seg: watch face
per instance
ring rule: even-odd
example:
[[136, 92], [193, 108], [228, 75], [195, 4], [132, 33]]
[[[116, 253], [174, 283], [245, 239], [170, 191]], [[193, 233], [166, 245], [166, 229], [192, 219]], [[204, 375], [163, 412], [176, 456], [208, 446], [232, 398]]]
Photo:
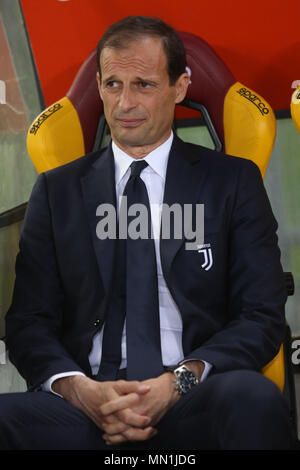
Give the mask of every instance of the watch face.
[[190, 389], [199, 383], [199, 382], [194, 373], [186, 368], [185, 366], [184, 368], [176, 373], [177, 379], [176, 381], [177, 383], [176, 389], [182, 394], [183, 394], [187, 393]]
[[191, 371], [187, 371], [187, 372], [183, 374], [182, 379], [182, 387], [185, 394], [188, 390], [189, 390], [195, 385], [196, 385], [197, 380], [195, 376]]

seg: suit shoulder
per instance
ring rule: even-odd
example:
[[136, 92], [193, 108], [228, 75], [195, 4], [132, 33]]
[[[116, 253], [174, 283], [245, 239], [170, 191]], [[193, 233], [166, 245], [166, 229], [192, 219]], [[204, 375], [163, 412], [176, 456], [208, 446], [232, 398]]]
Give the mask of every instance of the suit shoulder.
[[189, 160], [194, 163], [198, 162], [203, 165], [208, 169], [218, 171], [223, 171], [226, 173], [238, 172], [243, 171], [247, 171], [256, 173], [260, 171], [256, 163], [249, 159], [237, 156], [230, 155], [223, 152], [221, 152], [199, 145], [183, 142], [184, 146], [187, 152]]
[[106, 149], [101, 149], [101, 150], [89, 153], [63, 165], [57, 167], [44, 172], [45, 177], [48, 179], [55, 179], [61, 176], [65, 177], [75, 175], [73, 176], [83, 175], [87, 169], [89, 169], [92, 164], [99, 158], [100, 158], [103, 153]]

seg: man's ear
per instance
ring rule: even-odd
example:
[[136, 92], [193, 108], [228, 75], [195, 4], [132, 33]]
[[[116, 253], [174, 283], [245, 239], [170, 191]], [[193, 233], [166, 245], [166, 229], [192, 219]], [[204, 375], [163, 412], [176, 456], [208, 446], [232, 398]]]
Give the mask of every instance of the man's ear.
[[101, 84], [101, 81], [99, 72], [97, 72], [96, 77], [98, 88], [99, 93], [102, 100]]
[[185, 97], [190, 83], [190, 78], [189, 74], [186, 72], [181, 75], [180, 75], [175, 84], [176, 94], [175, 103], [177, 104], [181, 102]]

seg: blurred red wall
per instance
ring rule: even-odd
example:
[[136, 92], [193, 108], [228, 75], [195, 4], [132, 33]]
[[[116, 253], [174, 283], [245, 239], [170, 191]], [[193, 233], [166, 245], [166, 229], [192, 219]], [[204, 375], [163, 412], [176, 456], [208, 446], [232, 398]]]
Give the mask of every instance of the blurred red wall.
[[295, 0], [254, 0], [248, 3], [235, 0], [222, 1], [190, 0], [182, 1], [154, 0], [150, 2], [115, 0], [105, 2], [101, 0], [21, 0], [24, 15], [40, 79], [46, 106], [65, 95], [74, 77], [82, 62], [96, 45], [99, 38], [107, 27], [113, 22], [128, 15], [141, 15], [158, 16], [178, 29], [199, 35], [212, 45], [232, 71], [236, 79], [258, 92], [277, 110], [289, 108], [292, 91], [291, 86], [294, 80], [300, 79], [300, 48], [299, 5]]

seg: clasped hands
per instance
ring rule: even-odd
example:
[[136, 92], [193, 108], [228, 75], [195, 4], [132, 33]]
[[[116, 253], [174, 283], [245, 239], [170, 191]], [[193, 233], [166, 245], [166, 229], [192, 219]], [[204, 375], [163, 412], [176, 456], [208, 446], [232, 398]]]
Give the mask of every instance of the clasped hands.
[[53, 383], [53, 389], [67, 400], [86, 414], [103, 432], [103, 438], [108, 445], [115, 445], [129, 441], [144, 441], [152, 438], [157, 432], [155, 426], [169, 409], [179, 400], [180, 396], [174, 387], [172, 372], [167, 372], [158, 377], [141, 382], [120, 380], [112, 382], [98, 382], [87, 377], [78, 375], [59, 379]]

